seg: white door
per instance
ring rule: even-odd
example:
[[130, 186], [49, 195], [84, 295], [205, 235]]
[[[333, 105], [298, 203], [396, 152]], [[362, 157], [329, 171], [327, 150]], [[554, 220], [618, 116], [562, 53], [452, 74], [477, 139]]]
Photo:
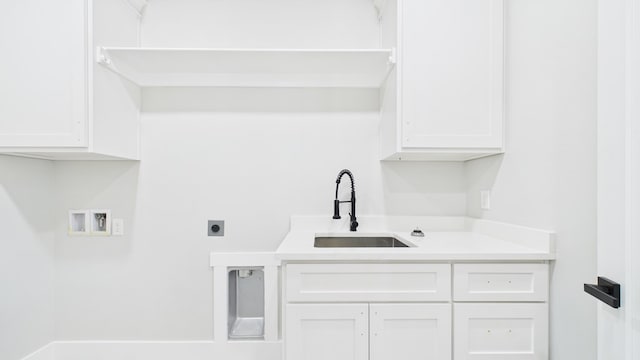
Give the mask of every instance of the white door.
[[504, 0], [410, 0], [399, 2], [401, 28], [399, 49], [399, 59], [401, 98], [402, 147], [407, 148], [501, 148], [503, 135], [504, 53]]
[[285, 352], [287, 360], [368, 360], [369, 353], [368, 349], [369, 335], [369, 313], [368, 304], [288, 304], [286, 308], [286, 347]]
[[451, 304], [370, 304], [370, 360], [391, 360], [395, 359], [410, 360], [451, 360]]
[[598, 360], [640, 360], [640, 226], [640, 0], [599, 0], [598, 49], [598, 275], [621, 284], [620, 308], [614, 308], [601, 302], [598, 306]]

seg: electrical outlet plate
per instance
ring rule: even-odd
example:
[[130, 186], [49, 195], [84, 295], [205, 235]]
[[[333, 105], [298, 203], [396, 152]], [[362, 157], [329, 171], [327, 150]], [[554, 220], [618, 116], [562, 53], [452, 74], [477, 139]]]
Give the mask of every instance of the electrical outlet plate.
[[122, 219], [114, 219], [116, 218], [112, 219], [111, 234], [114, 236], [123, 236], [124, 234], [124, 220]]
[[480, 192], [481, 203], [480, 205], [482, 210], [490, 210], [491, 206], [491, 195], [489, 190], [484, 190]]
[[216, 236], [220, 237], [224, 236], [224, 220], [209, 220], [208, 223], [208, 236]]

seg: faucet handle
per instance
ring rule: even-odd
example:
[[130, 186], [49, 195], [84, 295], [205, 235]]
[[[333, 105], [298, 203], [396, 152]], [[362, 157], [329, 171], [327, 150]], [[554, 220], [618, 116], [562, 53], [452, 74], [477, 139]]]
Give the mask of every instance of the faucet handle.
[[350, 231], [357, 231], [357, 226], [358, 228], [359, 224], [357, 220], [352, 220], [350, 223]]

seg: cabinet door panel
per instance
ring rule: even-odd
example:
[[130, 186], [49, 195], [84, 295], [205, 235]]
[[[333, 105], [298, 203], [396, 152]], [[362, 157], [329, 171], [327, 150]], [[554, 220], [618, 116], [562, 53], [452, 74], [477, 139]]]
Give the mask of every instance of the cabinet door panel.
[[402, 122], [402, 147], [407, 148], [502, 148], [504, 39], [503, 0], [424, 0], [424, 1], [402, 1], [401, 19], [402, 29], [400, 47]]
[[287, 360], [368, 360], [368, 342], [369, 338], [368, 319], [368, 304], [323, 304], [319, 305], [309, 304], [300, 305], [296, 304], [289, 304], [286, 308], [286, 332], [285, 351]]
[[392, 359], [415, 360], [451, 360], [451, 304], [370, 304], [370, 314], [371, 360], [388, 360]]
[[0, 13], [0, 87], [0, 97], [2, 101], [0, 108], [0, 147], [71, 147], [86, 146], [85, 124], [86, 120], [86, 88], [85, 83], [86, 65], [86, 1], [80, 0], [54, 1], [46, 0], [14, 1], [6, 4]]
[[548, 307], [547, 303], [533, 304], [518, 304], [503, 303], [499, 304], [455, 304], [454, 317], [455, 360], [548, 360]]

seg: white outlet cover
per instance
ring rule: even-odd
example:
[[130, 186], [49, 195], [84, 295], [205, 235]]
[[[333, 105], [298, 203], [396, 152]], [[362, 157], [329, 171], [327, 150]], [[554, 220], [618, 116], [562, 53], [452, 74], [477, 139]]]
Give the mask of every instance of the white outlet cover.
[[480, 192], [481, 203], [480, 205], [482, 210], [490, 210], [491, 206], [491, 194], [489, 190], [484, 190]]
[[125, 220], [117, 218], [119, 219], [114, 218], [112, 221], [111, 231], [113, 236], [123, 236], [124, 234], [124, 221]]

